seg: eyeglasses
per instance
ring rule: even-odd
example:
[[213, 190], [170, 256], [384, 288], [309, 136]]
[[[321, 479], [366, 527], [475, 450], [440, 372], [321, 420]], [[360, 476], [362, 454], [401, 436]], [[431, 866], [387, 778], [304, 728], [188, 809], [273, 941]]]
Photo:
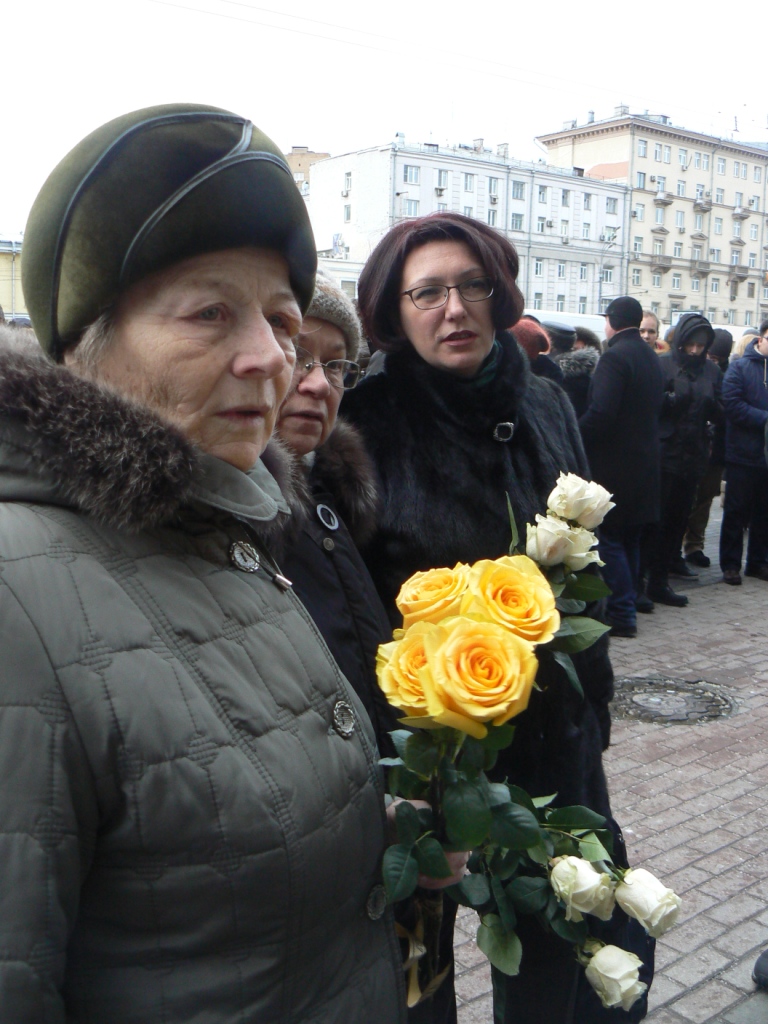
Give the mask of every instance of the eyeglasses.
[[351, 390], [358, 384], [362, 374], [361, 366], [355, 362], [344, 359], [336, 359], [323, 363], [315, 360], [309, 351], [300, 347], [296, 347], [296, 363], [294, 369], [294, 378], [297, 382], [302, 380], [306, 377], [317, 367], [321, 367], [326, 379], [331, 386], [341, 390]]
[[438, 308], [446, 304], [451, 290], [457, 290], [461, 299], [470, 302], [477, 302], [485, 300], [493, 295], [494, 287], [492, 280], [487, 277], [466, 280], [458, 285], [451, 286], [441, 285], [429, 285], [411, 289], [402, 293], [409, 296], [416, 308], [425, 310]]

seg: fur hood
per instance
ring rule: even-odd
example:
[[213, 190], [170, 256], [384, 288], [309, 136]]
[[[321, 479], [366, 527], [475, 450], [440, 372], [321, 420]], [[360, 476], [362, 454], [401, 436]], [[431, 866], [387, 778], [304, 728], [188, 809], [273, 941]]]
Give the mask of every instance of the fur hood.
[[556, 361], [566, 379], [583, 376], [592, 376], [600, 356], [596, 349], [589, 347], [580, 349], [574, 349], [557, 357]]
[[[173, 521], [181, 508], [196, 500], [195, 490], [202, 472], [203, 454], [176, 429], [153, 412], [38, 355], [11, 351], [6, 347], [0, 350], [0, 442], [5, 465], [0, 464], [0, 480], [6, 479], [0, 498], [24, 500], [25, 487], [19, 484], [19, 494], [13, 493], [17, 475], [32, 479], [36, 499], [76, 507], [107, 527], [137, 532]], [[272, 444], [262, 458], [290, 506], [297, 504], [289, 459], [280, 443]], [[268, 532], [284, 522], [285, 513], [280, 513], [271, 524], [260, 524], [260, 532]]]

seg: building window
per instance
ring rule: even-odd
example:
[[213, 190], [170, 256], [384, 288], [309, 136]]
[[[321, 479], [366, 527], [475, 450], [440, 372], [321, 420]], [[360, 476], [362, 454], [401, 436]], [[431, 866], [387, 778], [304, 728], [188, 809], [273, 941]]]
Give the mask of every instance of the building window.
[[475, 175], [470, 173], [464, 173], [464, 191], [470, 192], [474, 192], [474, 183]]
[[731, 325], [735, 324], [736, 316], [736, 309], [729, 309], [726, 313], [726, 322]]
[[653, 242], [653, 249], [654, 255], [663, 255], [664, 248], [664, 244], [662, 240], [655, 239]]
[[613, 283], [613, 267], [605, 267], [602, 271], [602, 279], [604, 283]]
[[702, 155], [702, 170], [709, 170], [710, 164], [710, 156], [707, 152]]
[[565, 296], [561, 294], [556, 296], [556, 312], [563, 312], [565, 308]]
[[522, 231], [523, 229], [523, 214], [517, 213], [511, 214], [511, 230]]
[[404, 182], [409, 184], [420, 185], [420, 167], [416, 165], [404, 165]]
[[448, 204], [444, 202], [437, 202], [437, 212], [447, 212], [448, 208]]
[[588, 222], [583, 222], [582, 227], [582, 239], [590, 239], [591, 228], [591, 224]]
[[683, 246], [681, 242], [676, 242], [673, 246], [673, 256], [676, 258], [681, 258], [683, 254]]
[[[745, 326], [752, 326], [752, 311], [747, 310], [744, 314], [744, 320]], [[754, 298], [755, 293], [754, 288], [754, 283], [750, 283], [748, 287], [748, 297]]]
[[643, 222], [644, 220], [645, 204], [636, 204], [634, 209], [635, 219], [639, 222]]
[[753, 252], [750, 252], [748, 258], [748, 264], [749, 268], [756, 268], [757, 264], [757, 254]]
[[701, 259], [702, 251], [700, 246], [694, 246], [692, 249], [692, 259], [697, 261]]
[[643, 158], [647, 156], [647, 141], [642, 139], [638, 141], [638, 156]]
[[705, 186], [701, 183], [697, 183], [695, 187], [695, 198], [698, 200], [702, 199], [704, 195]]
[[643, 252], [643, 240], [642, 236], [634, 236], [633, 243], [633, 252], [639, 254]]
[[675, 216], [675, 221], [676, 227], [681, 228], [685, 228], [685, 212], [682, 210], [677, 210]]
[[560, 279], [564, 279], [566, 275], [566, 263], [563, 261], [558, 261], [557, 268], [557, 277]]
[[412, 200], [408, 199], [410, 200], [406, 200], [406, 217], [419, 217], [419, 200]]
[[741, 237], [741, 222], [737, 221], [733, 221], [733, 237]]
[[341, 280], [341, 289], [345, 295], [347, 295], [350, 299], [354, 301], [356, 297], [356, 280]]
[[750, 225], [750, 240], [757, 240], [758, 236], [758, 225], [754, 223]]
[[589, 193], [584, 193], [583, 198], [583, 211], [591, 211], [591, 203], [592, 195]]
[[570, 207], [570, 190], [563, 189], [561, 196], [561, 205], [564, 207]]
[[724, 188], [717, 188], [715, 194], [715, 202], [719, 204], [724, 204]]
[[652, 287], [661, 287], [661, 273], [652, 273]]
[[657, 191], [661, 192], [665, 192], [666, 188], [666, 176], [658, 175], [657, 178]]
[[672, 274], [672, 281], [671, 286], [673, 290], [680, 290], [681, 286], [681, 274]]
[[681, 147], [678, 151], [678, 158], [680, 166], [684, 169], [687, 169], [688, 163], [688, 156], [687, 149]]
[[616, 197], [608, 197], [606, 200], [606, 214], [616, 214], [618, 201]]
[[741, 178], [745, 180], [748, 176], [748, 165], [744, 161], [741, 165]]
[[718, 278], [713, 278], [710, 282], [710, 289], [712, 294], [719, 294], [719, 284], [720, 282]]
[[701, 152], [694, 152], [694, 169], [701, 169]]
[[683, 180], [678, 180], [677, 182], [676, 193], [678, 197], [685, 197], [686, 191], [686, 182]]
[[586, 281], [588, 272], [587, 269], [587, 264], [581, 262], [579, 270], [579, 281]]
[[714, 220], [714, 233], [717, 235], [721, 235], [723, 226], [723, 219], [717, 216]]
[[653, 315], [659, 316], [660, 312], [660, 303], [654, 301], [651, 305], [651, 311], [655, 314]]
[[512, 199], [524, 200], [525, 196], [525, 182], [516, 180], [513, 180], [512, 185]]
[[655, 211], [655, 223], [658, 225], [663, 225], [665, 217], [665, 211], [663, 207], [657, 207]]
[[295, 182], [299, 183], [304, 182], [305, 178], [304, 172], [298, 171], [293, 173], [293, 177]]
[[547, 203], [547, 187], [539, 185], [538, 190], [538, 201], [541, 203]]
[[494, 208], [487, 211], [487, 221], [489, 226], [495, 227], [497, 223], [497, 212]]
[[560, 225], [560, 232], [561, 236], [565, 237], [569, 236], [569, 220], [561, 220]]
[[721, 261], [721, 250], [718, 248], [713, 248], [709, 251], [713, 262], [720, 263]]
[[544, 217], [537, 217], [537, 227], [536, 229], [538, 233], [544, 233], [546, 224], [546, 221]]
[[749, 205], [752, 210], [756, 211], [759, 209], [759, 205], [760, 197], [757, 195], [753, 195], [750, 199]]
[[351, 205], [344, 205], [344, 222], [351, 222]]
[[754, 182], [759, 183], [761, 182], [762, 175], [760, 166], [755, 165], [753, 169], [753, 178]]
[[731, 265], [740, 265], [741, 261], [741, 254], [740, 250], [731, 250]]
[[587, 308], [587, 296], [580, 296], [578, 300], [578, 312], [581, 314], [586, 314]]
[[541, 310], [543, 307], [543, 293], [534, 293], [534, 310]]
[[726, 174], [726, 160], [722, 157], [717, 157], [717, 174]]
[[437, 173], [437, 187], [445, 188], [448, 187], [448, 171], [445, 169], [439, 169]]
[[473, 217], [473, 207], [469, 206], [463, 206], [463, 213], [465, 217]]
[[667, 145], [664, 145], [663, 150], [663, 162], [669, 164], [671, 161], [671, 146]]
[[734, 161], [733, 166], [733, 173], [734, 177], [739, 178], [740, 176], [740, 161]]
[[499, 179], [495, 177], [488, 177], [488, 194], [494, 196], [498, 196], [498, 185]]
[[642, 283], [642, 271], [638, 268], [632, 268], [632, 282], [633, 286], [640, 286]]
[[691, 280], [691, 287], [692, 291], [696, 292], [700, 292], [700, 279], [697, 277], [693, 277]]
[[543, 277], [543, 259], [537, 257], [534, 262], [534, 277]]
[[695, 231], [700, 232], [703, 230], [703, 214], [694, 214], [694, 225]]
[[654, 143], [654, 160], [660, 163], [662, 156], [662, 148], [660, 143]]
[[348, 191], [352, 188], [352, 172], [346, 172], [344, 178], [344, 189]]
[[636, 187], [639, 189], [645, 189], [646, 185], [646, 172], [637, 172], [637, 180]]
[[735, 207], [743, 207], [743, 192], [736, 192], [735, 195], [735, 204], [734, 202]]

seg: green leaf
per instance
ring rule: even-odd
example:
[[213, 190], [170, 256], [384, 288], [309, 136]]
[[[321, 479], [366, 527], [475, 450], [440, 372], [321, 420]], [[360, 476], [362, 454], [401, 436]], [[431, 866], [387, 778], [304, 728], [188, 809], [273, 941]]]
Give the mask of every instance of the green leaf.
[[590, 862], [610, 860], [610, 855], [594, 832], [589, 832], [579, 837], [578, 842], [579, 850], [582, 858]]
[[547, 815], [546, 824], [550, 826], [555, 826], [561, 830], [570, 832], [583, 830], [588, 831], [604, 828], [606, 824], [606, 818], [594, 811], [584, 806], [577, 805], [552, 809]]
[[433, 878], [442, 879], [449, 877], [452, 873], [443, 849], [439, 842], [432, 837], [422, 837], [416, 844], [413, 851], [416, 857], [421, 873]]
[[460, 849], [470, 849], [481, 844], [487, 835], [491, 824], [491, 812], [479, 782], [460, 782], [446, 788], [443, 800], [443, 809], [448, 839]]
[[406, 801], [396, 804], [395, 813], [398, 842], [404, 847], [410, 849], [414, 844], [421, 833], [421, 824], [416, 808], [410, 803]]
[[558, 836], [554, 838], [554, 856], [579, 856], [579, 844], [577, 840], [568, 836]]
[[401, 756], [409, 770], [422, 777], [429, 777], [433, 770], [438, 765], [441, 755], [440, 747], [435, 741], [434, 735], [428, 731], [410, 734]]
[[611, 593], [610, 589], [600, 577], [591, 573], [571, 574], [566, 580], [564, 594], [568, 599], [582, 600], [588, 603], [599, 600]]
[[477, 931], [477, 944], [497, 970], [503, 974], [514, 975], [520, 973], [520, 960], [522, 956], [522, 944], [514, 932], [505, 932], [504, 927], [497, 913], [486, 913]]
[[562, 620], [560, 628], [548, 646], [555, 651], [562, 651], [568, 653], [576, 653], [589, 647], [598, 640], [600, 636], [609, 631], [610, 627], [587, 617], [571, 616]]
[[498, 915], [489, 914], [484, 917], [478, 929], [477, 938], [477, 945], [484, 952], [491, 964], [504, 974], [512, 976], [518, 974], [522, 955], [522, 945], [517, 935], [513, 932], [508, 932], [504, 930]]
[[549, 806], [557, 796], [557, 794], [546, 795], [548, 796], [534, 797], [532, 800], [533, 805], [537, 808], [543, 808]]
[[512, 802], [526, 808], [533, 813], [535, 809], [536, 803], [525, 790], [515, 785], [509, 784], [508, 789]]
[[391, 793], [401, 796], [406, 799], [412, 799], [425, 798], [428, 794], [428, 786], [422, 779], [403, 766], [395, 766], [388, 771], [388, 788]]
[[498, 726], [489, 725], [487, 736], [482, 740], [478, 741], [485, 749], [501, 750], [509, 746], [513, 742], [515, 731], [515, 726], [508, 723]]
[[519, 544], [519, 531], [516, 522], [509, 494], [510, 493], [506, 492], [506, 498], [511, 534], [511, 540], [509, 550], [510, 555], [515, 554]]
[[394, 730], [389, 733], [398, 755], [402, 758], [404, 755], [405, 745], [409, 738], [414, 734], [409, 730]]
[[491, 899], [491, 892], [489, 883], [487, 877], [482, 874], [470, 874], [464, 876], [458, 886], [471, 906], [474, 907], [481, 907]]
[[554, 661], [561, 666], [565, 671], [569, 681], [580, 697], [584, 698], [584, 693], [583, 688], [570, 655], [561, 651], [555, 651], [553, 654]]
[[510, 803], [494, 807], [490, 833], [491, 841], [509, 849], [524, 850], [541, 842], [541, 834], [538, 820], [530, 810], [518, 804]]
[[500, 783], [488, 783], [485, 789], [486, 797], [491, 808], [511, 802], [510, 789], [506, 784]]
[[483, 769], [487, 752], [481, 742], [468, 735], [463, 744], [458, 761], [460, 768], [465, 770], [480, 771]]
[[506, 892], [519, 912], [527, 914], [535, 913], [544, 909], [547, 903], [551, 890], [547, 878], [528, 876], [519, 876], [506, 885]]
[[561, 596], [556, 599], [556, 609], [565, 615], [577, 615], [584, 611], [586, 607], [586, 602], [581, 600], [577, 600]]
[[581, 922], [567, 921], [564, 914], [561, 909], [561, 913], [554, 915], [549, 922], [553, 930], [558, 936], [572, 944], [582, 945], [587, 937], [587, 922], [583, 920]]
[[491, 880], [491, 890], [494, 897], [503, 928], [508, 932], [513, 932], [517, 923], [517, 919], [512, 901], [507, 894], [500, 878], [492, 875]]
[[607, 851], [612, 859], [614, 847], [614, 833], [608, 828], [594, 829], [597, 838], [602, 844], [606, 851]]
[[528, 857], [536, 863], [543, 865], [547, 865], [554, 849], [550, 849], [546, 842], [542, 841], [534, 846], [528, 847], [527, 852]]
[[490, 860], [489, 866], [493, 876], [497, 876], [500, 880], [507, 880], [516, 872], [520, 864], [521, 856], [520, 852], [505, 850], [501, 848], [496, 848], [493, 853]]
[[383, 766], [389, 767], [400, 766], [404, 763], [400, 757], [383, 757], [385, 758], [380, 758], [378, 763]]
[[395, 902], [409, 897], [416, 889], [418, 877], [418, 862], [407, 847], [396, 844], [388, 847], [384, 852], [382, 867], [384, 884], [390, 902]]

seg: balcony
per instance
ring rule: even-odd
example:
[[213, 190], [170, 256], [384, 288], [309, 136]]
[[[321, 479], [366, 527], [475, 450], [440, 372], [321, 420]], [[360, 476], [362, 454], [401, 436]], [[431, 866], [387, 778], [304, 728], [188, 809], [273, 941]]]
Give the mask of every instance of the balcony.
[[670, 193], [663, 191], [658, 191], [653, 199], [656, 206], [668, 206], [672, 204], [673, 198]]
[[734, 219], [743, 220], [747, 219], [752, 211], [750, 209], [740, 206], [735, 206], [732, 212], [732, 216]]
[[710, 261], [696, 260], [691, 260], [691, 273], [703, 275], [710, 272]]
[[672, 261], [672, 257], [667, 255], [653, 254], [650, 258], [651, 269], [666, 272], [671, 267]]
[[709, 212], [712, 208], [712, 202], [710, 198], [702, 196], [697, 196], [694, 200], [694, 211], [704, 213]]
[[742, 281], [747, 278], [749, 269], [747, 266], [739, 265], [731, 265], [729, 268], [729, 274], [728, 281]]

